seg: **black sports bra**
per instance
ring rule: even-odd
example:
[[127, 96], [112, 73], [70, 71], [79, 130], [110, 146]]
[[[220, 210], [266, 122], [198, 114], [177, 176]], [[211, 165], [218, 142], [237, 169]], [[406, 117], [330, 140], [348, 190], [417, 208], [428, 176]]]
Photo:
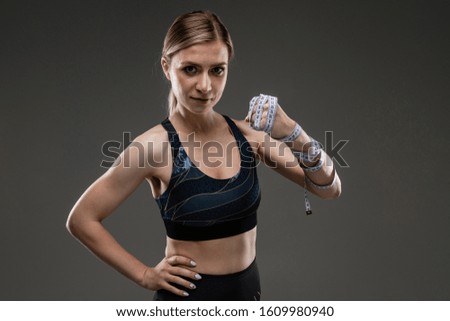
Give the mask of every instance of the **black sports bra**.
[[222, 115], [226, 120], [236, 140], [240, 153], [240, 171], [232, 177], [227, 179], [214, 179], [200, 171], [192, 162], [181, 144], [178, 134], [169, 120], [165, 119], [161, 124], [167, 130], [172, 149], [173, 168], [170, 181], [167, 190], [161, 195], [155, 199], [158, 205], [169, 237], [178, 240], [206, 240], [223, 238], [243, 233], [255, 227], [257, 222], [256, 212], [260, 202], [260, 190], [256, 168], [256, 161], [250, 145], [236, 125], [229, 117]]

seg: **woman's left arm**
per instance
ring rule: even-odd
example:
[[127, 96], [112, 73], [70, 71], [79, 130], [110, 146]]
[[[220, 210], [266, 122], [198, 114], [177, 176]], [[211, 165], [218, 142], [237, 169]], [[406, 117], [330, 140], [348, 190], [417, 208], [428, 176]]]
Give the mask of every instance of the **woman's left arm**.
[[[341, 193], [341, 182], [335, 168], [332, 160], [320, 146], [317, 142], [312, 139], [294, 120], [290, 118], [278, 104], [273, 109], [267, 101], [258, 112], [256, 108], [250, 108], [249, 113], [245, 120], [250, 127], [248, 134], [251, 135], [251, 140], [257, 143], [256, 148], [256, 152], [264, 163], [289, 179], [304, 187], [309, 191], [318, 196], [325, 199], [331, 199], [339, 197]], [[257, 121], [257, 114], [259, 114], [259, 121]], [[256, 100], [257, 104], [261, 97]]]

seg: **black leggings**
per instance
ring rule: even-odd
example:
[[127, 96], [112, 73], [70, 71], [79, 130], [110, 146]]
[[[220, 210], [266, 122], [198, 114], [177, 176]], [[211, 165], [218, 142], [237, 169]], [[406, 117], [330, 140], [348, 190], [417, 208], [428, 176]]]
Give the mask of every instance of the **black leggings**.
[[182, 297], [165, 290], [157, 290], [152, 300], [169, 301], [234, 301], [255, 300], [259, 302], [261, 294], [259, 273], [256, 261], [254, 261], [251, 265], [245, 269], [237, 273], [222, 275], [215, 275], [201, 274], [202, 279], [198, 281], [194, 281], [197, 287], [195, 290], [190, 289], [186, 290], [190, 295], [186, 297]]

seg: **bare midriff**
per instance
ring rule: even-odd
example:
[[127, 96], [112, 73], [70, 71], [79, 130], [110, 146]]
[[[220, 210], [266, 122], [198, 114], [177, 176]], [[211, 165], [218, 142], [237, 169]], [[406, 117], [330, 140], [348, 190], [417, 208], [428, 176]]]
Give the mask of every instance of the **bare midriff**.
[[256, 255], [256, 227], [239, 235], [218, 239], [202, 241], [187, 241], [177, 240], [167, 237], [166, 257], [177, 255], [185, 256], [195, 261], [197, 265], [193, 270], [199, 273], [214, 275], [218, 275], [229, 274], [241, 271], [247, 268], [253, 261]]

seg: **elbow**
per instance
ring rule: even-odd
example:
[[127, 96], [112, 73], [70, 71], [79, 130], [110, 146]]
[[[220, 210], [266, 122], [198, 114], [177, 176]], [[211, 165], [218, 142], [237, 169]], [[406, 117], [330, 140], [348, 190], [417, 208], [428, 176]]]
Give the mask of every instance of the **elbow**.
[[73, 218], [72, 213], [70, 213], [66, 221], [66, 222], [65, 226], [68, 232], [73, 236], [75, 236], [76, 232], [76, 225]]
[[65, 226], [67, 231], [71, 234], [73, 235], [73, 233], [74, 225], [72, 220], [70, 216], [70, 214], [68, 218], [67, 218]]
[[339, 179], [337, 179], [334, 185], [335, 185], [333, 189], [329, 192], [331, 192], [328, 198], [329, 199], [335, 199], [339, 198], [342, 192], [341, 183]]
[[322, 199], [327, 200], [333, 200], [339, 198], [340, 194], [341, 196], [341, 191], [340, 189], [338, 190], [334, 190], [327, 193], [322, 193], [317, 195]]
[[76, 212], [72, 211], [69, 215], [66, 222], [65, 226], [67, 230], [71, 235], [77, 239], [78, 239], [81, 231], [81, 223]]
[[339, 184], [333, 191], [330, 196], [329, 199], [335, 199], [339, 198], [342, 192], [341, 185]]
[[305, 175], [305, 187], [310, 191], [317, 196], [322, 199], [335, 199], [339, 198], [342, 192], [341, 181], [335, 170], [333, 170], [333, 179], [331, 183], [320, 185], [314, 182]]
[[95, 235], [95, 230], [97, 225], [101, 222], [97, 220], [94, 215], [85, 209], [81, 209], [76, 207], [69, 213], [65, 226], [67, 230], [73, 237], [79, 241], [84, 244], [91, 241]]
[[341, 181], [339, 177], [335, 172], [335, 177], [332, 185], [330, 186], [332, 187], [329, 191], [329, 193], [326, 193], [325, 197], [323, 198], [328, 199], [335, 199], [339, 198], [342, 192]]
[[330, 200], [336, 199], [339, 198], [342, 192], [341, 186], [340, 182], [338, 182], [330, 189], [325, 191], [323, 190], [318, 192], [316, 195], [323, 199]]

